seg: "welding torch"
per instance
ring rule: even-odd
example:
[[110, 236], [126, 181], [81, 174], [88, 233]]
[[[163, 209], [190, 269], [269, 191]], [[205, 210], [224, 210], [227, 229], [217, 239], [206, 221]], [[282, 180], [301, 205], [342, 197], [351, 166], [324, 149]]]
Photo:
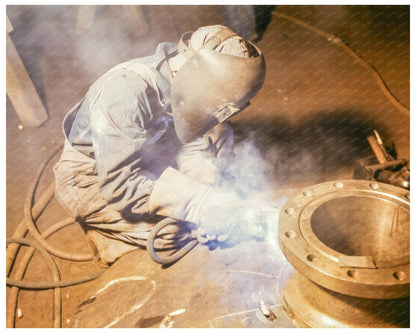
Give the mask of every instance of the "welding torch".
[[[217, 237], [213, 235], [209, 235], [203, 234], [196, 229], [192, 230], [188, 237], [188, 242], [181, 248], [171, 255], [162, 257], [157, 254], [154, 246], [154, 242], [161, 230], [171, 224], [175, 224], [185, 222], [167, 217], [155, 225], [149, 235], [146, 246], [147, 251], [150, 257], [157, 263], [164, 265], [169, 265], [174, 263], [183, 257], [193, 249], [197, 244], [206, 244], [212, 241], [225, 242], [230, 243], [250, 238], [258, 240], [263, 240], [268, 232], [276, 222], [276, 210], [270, 211], [271, 210], [260, 209], [255, 212], [249, 211], [245, 211], [247, 219], [244, 219], [250, 223], [240, 223], [230, 231], [230, 235], [225, 236], [221, 235]], [[231, 237], [235, 240], [230, 240]]]

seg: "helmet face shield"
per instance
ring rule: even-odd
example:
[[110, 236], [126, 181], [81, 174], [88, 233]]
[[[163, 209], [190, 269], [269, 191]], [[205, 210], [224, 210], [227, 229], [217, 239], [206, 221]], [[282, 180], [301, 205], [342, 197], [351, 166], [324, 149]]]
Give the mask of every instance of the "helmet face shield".
[[188, 142], [202, 135], [219, 122], [223, 121], [236, 114], [249, 105], [249, 100], [257, 94], [263, 84], [265, 76], [265, 61], [260, 51], [252, 44], [257, 52], [257, 56], [244, 58], [220, 53], [210, 49], [201, 49], [193, 54], [179, 70], [172, 81], [171, 94], [171, 99], [175, 130], [181, 142]]

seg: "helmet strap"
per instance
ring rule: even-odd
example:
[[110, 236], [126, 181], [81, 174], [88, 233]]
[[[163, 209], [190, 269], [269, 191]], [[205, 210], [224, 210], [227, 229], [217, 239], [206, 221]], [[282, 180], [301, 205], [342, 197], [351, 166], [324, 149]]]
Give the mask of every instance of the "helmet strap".
[[[202, 47], [204, 49], [209, 49], [213, 50], [221, 44], [226, 40], [234, 36], [238, 36], [236, 33], [229, 29], [224, 29], [211, 36], [208, 40]], [[187, 32], [182, 35], [178, 44], [178, 49], [181, 54], [185, 55], [188, 59], [192, 57], [196, 52], [188, 46], [190, 40], [192, 36], [193, 32]]]
[[208, 41], [204, 44], [202, 48], [207, 49], [215, 50], [215, 48], [219, 46], [221, 44], [226, 40], [234, 36], [238, 36], [236, 33], [229, 29], [223, 29], [208, 39]]

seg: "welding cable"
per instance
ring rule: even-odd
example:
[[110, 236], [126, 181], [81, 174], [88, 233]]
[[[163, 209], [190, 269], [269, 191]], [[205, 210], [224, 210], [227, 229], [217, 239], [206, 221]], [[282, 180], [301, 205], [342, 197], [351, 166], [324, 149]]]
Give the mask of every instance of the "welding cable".
[[92, 256], [89, 254], [83, 254], [79, 255], [73, 254], [58, 250], [53, 247], [42, 237], [35, 224], [34, 215], [32, 211], [33, 204], [37, 187], [44, 170], [49, 161], [60, 151], [62, 147], [59, 147], [44, 163], [41, 168], [37, 176], [32, 183], [29, 188], [28, 194], [25, 201], [24, 208], [24, 213], [28, 229], [35, 238], [43, 247], [46, 250], [50, 253], [60, 258], [68, 260], [77, 261], [87, 261], [92, 260]]
[[[58, 287], [64, 287], [78, 284], [92, 280], [101, 276], [104, 271], [90, 274], [81, 278], [65, 281], [43, 283], [37, 286], [29, 282], [21, 282], [28, 264], [34, 252], [34, 248], [30, 246], [16, 268], [16, 272], [14, 275], [14, 279], [9, 279], [8, 281], [11, 288], [8, 299], [8, 306], [14, 311], [9, 311], [6, 323], [6, 327], [14, 327], [15, 315], [17, 304], [17, 300], [19, 288], [26, 289], [50, 289]], [[57, 231], [74, 223], [73, 219], [66, 219], [49, 227], [42, 235], [45, 239]], [[17, 243], [9, 244], [9, 248], [11, 246]], [[9, 273], [5, 274], [7, 278]]]
[[180, 259], [193, 249], [198, 243], [198, 239], [193, 239], [188, 242], [185, 246], [170, 256], [164, 257], [157, 255], [154, 246], [154, 241], [158, 233], [165, 227], [170, 224], [178, 223], [178, 221], [174, 219], [170, 218], [165, 218], [154, 226], [152, 230], [149, 234], [146, 247], [149, 254], [152, 259], [156, 262], [163, 265], [167, 265], [172, 264]]
[[[49, 161], [62, 149], [61, 145], [41, 166], [40, 170], [28, 193], [25, 203], [25, 217], [18, 226], [15, 231], [12, 238], [7, 240], [11, 244], [7, 247], [6, 254], [6, 277], [9, 275], [17, 255], [21, 243], [26, 244], [31, 241], [24, 238], [29, 229], [41, 245], [53, 254], [65, 259], [77, 261], [87, 261], [92, 259], [92, 256], [82, 255], [74, 255], [54, 250], [44, 239], [35, 226], [35, 222], [39, 217], [54, 196], [55, 190], [55, 182], [52, 182], [47, 188], [45, 192], [41, 194], [40, 198], [34, 203], [36, 189], [42, 175]], [[17, 303], [18, 288], [27, 289], [50, 289], [55, 288], [55, 304], [54, 327], [60, 327], [61, 310], [60, 306], [61, 304], [60, 287], [70, 286], [90, 281], [99, 277], [105, 271], [102, 271], [79, 278], [66, 281], [45, 282], [37, 283], [25, 282], [7, 278], [5, 283], [13, 287], [9, 296], [9, 307], [12, 303], [13, 313], [12, 317], [7, 318], [8, 327], [13, 327], [14, 323], [14, 319]], [[17, 268], [16, 276], [23, 276], [28, 263], [34, 252], [33, 248], [27, 252], [23, 258], [23, 262]], [[46, 237], [65, 226], [76, 222], [71, 219], [67, 219], [50, 227], [44, 234]], [[40, 251], [40, 247], [36, 248]]]
[[[52, 273], [53, 278], [56, 282], [60, 281], [59, 271], [55, 262], [51, 256], [41, 246], [35, 242], [29, 239], [23, 238], [11, 238], [6, 240], [6, 244], [15, 243], [23, 244], [34, 247], [44, 258]], [[54, 325], [53, 323], [54, 328], [60, 328], [61, 324], [61, 292], [60, 288], [55, 288], [54, 291]], [[7, 279], [8, 281], [8, 277], [5, 282], [8, 284]]]
[[[51, 201], [54, 195], [55, 189], [55, 182], [52, 182], [47, 188], [45, 192], [41, 196], [37, 202], [33, 204], [32, 211], [32, 215], [35, 220], [37, 220], [50, 201]], [[8, 275], [13, 264], [13, 262], [19, 249], [20, 245], [16, 243], [12, 243], [7, 249], [6, 256], [6, 275]], [[25, 217], [18, 226], [15, 231], [12, 237], [18, 238], [21, 237], [25, 237], [28, 231], [28, 226]], [[42, 175], [44, 170], [51, 159], [62, 149], [62, 145], [57, 149], [48, 157], [46, 161], [42, 163], [37, 179], [39, 179]], [[34, 197], [34, 193], [30, 193]]]
[[9, 278], [6, 278], [6, 284], [12, 286], [17, 287], [22, 289], [35, 290], [43, 290], [57, 288], [62, 288], [76, 285], [91, 281], [101, 276], [105, 271], [101, 271], [89, 274], [85, 276], [69, 280], [53, 282], [33, 282], [21, 281]]
[[[53, 198], [55, 190], [55, 184], [53, 181], [42, 194], [41, 197], [37, 200], [32, 209], [34, 219], [37, 220], [52, 198]], [[13, 265], [15, 258], [16, 258], [16, 254], [20, 246], [21, 245], [17, 243], [13, 243], [7, 247], [6, 256], [6, 276], [8, 276]], [[28, 230], [27, 223], [24, 217], [18, 226], [12, 236], [14, 238], [19, 238], [23, 237], [27, 234]]]
[[362, 58], [345, 42], [341, 39], [331, 34], [325, 32], [310, 25], [303, 21], [277, 11], [273, 11], [272, 15], [292, 22], [317, 34], [333, 44], [340, 47], [356, 60], [358, 63], [372, 73], [378, 85], [383, 93], [396, 108], [402, 113], [408, 117], [410, 117], [410, 110], [400, 102], [400, 101], [392, 92], [388, 87], [381, 75], [376, 68], [370, 65]]
[[[10, 328], [14, 327], [15, 319], [15, 315], [16, 311], [18, 294], [20, 289], [18, 287], [12, 286], [9, 295], [7, 299], [8, 309], [9, 309], [6, 320], [6, 327]], [[25, 253], [21, 260], [16, 267], [16, 272], [14, 275], [14, 279], [20, 281], [23, 277], [27, 268], [29, 262], [35, 250], [36, 249], [32, 247], [30, 247]], [[55, 224], [46, 231], [43, 235], [45, 238], [47, 237], [60, 228], [59, 224]], [[20, 243], [12, 243], [6, 248], [8, 249], [12, 246]], [[8, 270], [6, 273], [6, 278], [10, 275]], [[17, 236], [13, 238], [18, 238]]]

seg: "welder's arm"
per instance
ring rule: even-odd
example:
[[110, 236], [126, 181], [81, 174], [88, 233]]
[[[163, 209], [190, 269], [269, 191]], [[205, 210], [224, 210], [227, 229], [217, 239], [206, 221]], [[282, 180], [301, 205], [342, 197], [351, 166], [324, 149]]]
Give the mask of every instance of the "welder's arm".
[[217, 190], [209, 186], [203, 185], [172, 168], [167, 168], [156, 183], [150, 196], [149, 205], [150, 211], [159, 215], [171, 217], [176, 219], [196, 223], [199, 227], [199, 233], [208, 236], [217, 236], [218, 240], [225, 240], [235, 227], [241, 225], [243, 230], [251, 236], [255, 236], [256, 232], [255, 225], [253, 230], [249, 226], [256, 222], [247, 220], [251, 217], [245, 213], [241, 206], [242, 200], [235, 195]]
[[155, 183], [141, 166], [141, 149], [145, 142], [147, 133], [144, 125], [146, 117], [150, 117], [150, 110], [148, 110], [145, 91], [147, 87], [145, 82], [134, 72], [124, 72], [122, 76], [114, 78], [106, 83], [91, 109], [91, 127], [93, 145], [99, 180], [100, 195], [113, 209], [120, 212], [124, 217], [133, 216], [137, 214], [144, 214], [148, 212], [148, 198]]
[[182, 145], [176, 159], [177, 169], [183, 174], [202, 184], [210, 185], [216, 182], [218, 169], [214, 162], [214, 156], [212, 146], [206, 137], [201, 137], [191, 142]]
[[177, 157], [177, 166], [179, 171], [189, 177], [203, 184], [212, 185], [217, 181], [218, 174], [222, 163], [225, 163], [225, 158], [230, 154], [234, 139], [234, 132], [231, 126], [228, 123], [224, 122], [218, 124], [204, 135], [204, 136], [193, 141], [182, 145]]

